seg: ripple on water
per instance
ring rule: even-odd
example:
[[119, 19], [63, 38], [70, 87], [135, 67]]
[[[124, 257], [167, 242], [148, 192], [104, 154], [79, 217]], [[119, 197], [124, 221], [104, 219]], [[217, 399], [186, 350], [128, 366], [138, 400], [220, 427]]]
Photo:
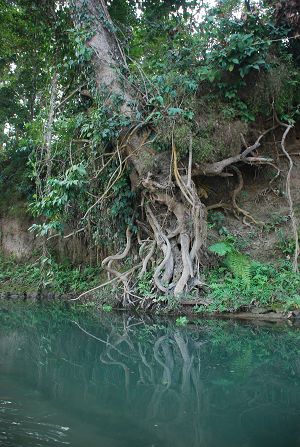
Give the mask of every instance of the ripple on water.
[[22, 405], [8, 400], [0, 399], [0, 443], [1, 447], [20, 447], [39, 446], [56, 445], [70, 445], [70, 443], [67, 439], [69, 427], [62, 426], [43, 421], [41, 420], [48, 416], [42, 416], [40, 420], [36, 416], [24, 415], [24, 409]]

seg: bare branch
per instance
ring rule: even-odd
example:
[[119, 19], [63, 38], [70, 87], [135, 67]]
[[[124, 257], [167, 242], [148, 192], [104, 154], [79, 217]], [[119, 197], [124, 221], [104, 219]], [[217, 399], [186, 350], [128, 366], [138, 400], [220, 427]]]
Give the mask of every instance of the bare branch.
[[254, 144], [248, 147], [241, 153], [223, 160], [210, 164], [196, 164], [196, 168], [193, 169], [192, 175], [194, 176], [201, 175], [205, 175], [212, 176], [221, 174], [225, 168], [231, 165], [240, 161], [245, 161], [245, 158], [255, 150], [261, 146], [261, 142], [262, 138], [272, 131], [278, 127], [278, 125], [275, 125], [262, 133], [258, 138]]

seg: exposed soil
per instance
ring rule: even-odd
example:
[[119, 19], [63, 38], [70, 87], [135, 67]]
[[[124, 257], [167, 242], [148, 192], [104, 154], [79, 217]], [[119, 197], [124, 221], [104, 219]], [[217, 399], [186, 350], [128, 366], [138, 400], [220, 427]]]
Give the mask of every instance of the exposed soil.
[[[276, 259], [285, 257], [278, 245], [280, 241], [291, 239], [292, 235], [290, 227], [289, 208], [286, 196], [286, 187], [285, 183], [288, 164], [280, 149], [280, 137], [276, 137], [275, 141], [269, 141], [262, 148], [264, 155], [270, 157], [282, 172], [276, 177], [277, 172], [273, 167], [263, 165], [259, 167], [242, 164], [239, 167], [243, 177], [244, 185], [242, 190], [237, 199], [239, 206], [248, 212], [258, 222], [264, 222], [266, 226], [255, 225], [248, 219], [243, 224], [243, 216], [235, 216], [231, 207], [232, 199], [231, 195], [237, 184], [236, 176], [225, 178], [212, 177], [200, 179], [199, 182], [208, 195], [205, 204], [209, 206], [222, 202], [229, 205], [227, 210], [221, 207], [210, 211], [210, 213], [220, 212], [224, 214], [224, 220], [222, 224], [230, 233], [238, 238], [244, 247], [243, 251], [255, 259], [265, 262], [276, 262]], [[300, 129], [296, 129], [287, 141], [287, 149], [293, 160], [294, 165], [291, 182], [291, 190], [294, 203], [295, 215], [299, 220], [300, 214]], [[209, 244], [220, 239], [221, 226], [216, 225], [213, 229], [209, 231]]]

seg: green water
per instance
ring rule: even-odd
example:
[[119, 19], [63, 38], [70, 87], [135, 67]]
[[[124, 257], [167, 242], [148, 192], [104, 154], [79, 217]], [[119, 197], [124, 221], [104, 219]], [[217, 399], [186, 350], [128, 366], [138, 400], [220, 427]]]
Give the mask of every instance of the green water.
[[176, 327], [174, 321], [142, 317], [109, 314], [92, 319], [87, 316], [76, 317], [71, 312], [39, 308], [0, 309], [0, 447], [42, 446], [107, 447], [291, 447], [300, 446], [300, 329], [296, 327], [254, 325], [229, 321], [204, 321], [184, 327]]

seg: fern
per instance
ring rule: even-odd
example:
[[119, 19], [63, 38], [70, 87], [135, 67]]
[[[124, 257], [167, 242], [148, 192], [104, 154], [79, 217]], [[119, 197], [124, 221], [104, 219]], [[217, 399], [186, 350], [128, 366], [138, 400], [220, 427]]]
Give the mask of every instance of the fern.
[[250, 286], [251, 278], [251, 260], [245, 255], [237, 251], [232, 251], [227, 254], [225, 261], [227, 266], [234, 276], [240, 279], [247, 287]]
[[233, 244], [229, 241], [220, 241], [222, 242], [218, 242], [210, 246], [208, 249], [213, 253], [220, 256], [224, 256], [229, 254], [235, 251]]
[[229, 240], [224, 240], [226, 241], [221, 241], [214, 244], [209, 247], [209, 251], [219, 256], [225, 257], [225, 263], [228, 269], [231, 271], [234, 276], [242, 281], [242, 283], [248, 287], [250, 286], [251, 276], [250, 267], [251, 269], [251, 260], [247, 256], [240, 252], [236, 249], [233, 242]]

